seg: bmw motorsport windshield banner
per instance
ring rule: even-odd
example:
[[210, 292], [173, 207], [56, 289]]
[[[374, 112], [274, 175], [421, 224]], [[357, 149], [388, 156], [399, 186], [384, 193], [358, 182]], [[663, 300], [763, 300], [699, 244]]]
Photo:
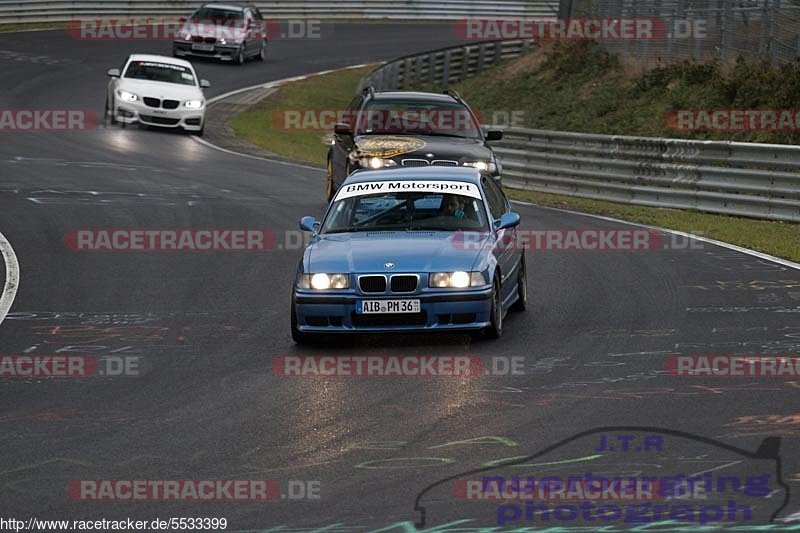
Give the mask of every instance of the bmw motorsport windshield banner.
[[403, 192], [442, 193], [462, 195], [480, 199], [480, 193], [476, 185], [470, 183], [454, 181], [411, 181], [400, 180], [396, 181], [387, 181], [356, 183], [343, 186], [336, 195], [336, 201], [356, 196], [363, 196], [375, 194], [381, 194]]

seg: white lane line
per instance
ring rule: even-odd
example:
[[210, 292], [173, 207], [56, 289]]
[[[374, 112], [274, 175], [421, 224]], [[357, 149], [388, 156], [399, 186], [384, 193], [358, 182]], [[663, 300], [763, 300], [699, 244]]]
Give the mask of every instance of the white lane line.
[[11, 245], [2, 233], [0, 233], [0, 251], [5, 263], [5, 284], [0, 299], [0, 323], [1, 325], [13, 303], [19, 283], [19, 265], [17, 258]]
[[514, 200], [510, 200], [514, 203], [538, 208], [584, 216], [607, 221], [619, 223], [661, 231], [691, 239], [711, 244], [769, 261], [794, 269], [800, 270], [800, 264], [781, 258], [721, 241], [688, 233], [670, 229], [627, 221], [605, 216], [564, 209], [550, 207], [522, 201]]
[[[331, 73], [367, 67], [377, 63], [368, 63], [349, 66], [337, 69], [331, 69], [312, 73], [273, 81], [242, 88], [219, 95], [212, 98], [207, 101], [207, 106], [224, 99], [237, 94], [257, 89], [266, 89], [280, 86], [284, 84], [303, 80]], [[207, 147], [215, 149], [224, 153], [264, 161], [302, 168], [318, 170], [324, 167], [319, 166], [311, 166], [304, 164], [241, 153], [218, 146], [198, 136], [191, 136], [192, 139]]]

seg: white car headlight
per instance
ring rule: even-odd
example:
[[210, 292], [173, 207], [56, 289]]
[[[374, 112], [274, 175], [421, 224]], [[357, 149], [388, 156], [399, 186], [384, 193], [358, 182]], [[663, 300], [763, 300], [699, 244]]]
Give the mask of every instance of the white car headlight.
[[185, 107], [189, 109], [198, 109], [202, 107], [203, 105], [203, 100], [199, 100], [195, 99], [196, 100], [189, 100], [184, 103]]
[[362, 157], [359, 161], [362, 168], [377, 169], [398, 166], [395, 160], [389, 159], [385, 159], [377, 157]]
[[303, 289], [327, 290], [332, 289], [345, 289], [349, 288], [349, 276], [346, 274], [315, 273], [317, 274], [303, 274], [298, 278], [297, 287]]
[[136, 94], [126, 91], [122, 90], [117, 92], [121, 100], [128, 102], [133, 102], [138, 100], [138, 96]]
[[456, 271], [454, 272], [440, 272], [432, 273], [429, 277], [429, 286], [433, 288], [466, 288], [472, 286], [482, 286], [488, 284], [482, 272], [474, 272]]
[[495, 163], [491, 162], [479, 161], [474, 161], [472, 162], [465, 162], [463, 166], [469, 166], [477, 169], [483, 172], [495, 172], [497, 168]]
[[191, 34], [187, 32], [187, 33], [184, 34], [183, 39], [187, 41], [191, 41], [192, 39], [192, 38]]

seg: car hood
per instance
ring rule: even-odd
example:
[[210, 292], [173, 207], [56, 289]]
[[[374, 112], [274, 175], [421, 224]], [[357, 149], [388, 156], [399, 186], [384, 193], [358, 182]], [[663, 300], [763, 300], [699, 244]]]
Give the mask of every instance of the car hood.
[[[387, 272], [385, 273], [472, 270], [477, 261], [481, 246], [460, 246], [457, 238], [458, 232], [392, 231], [373, 231], [369, 232], [341, 233], [316, 236], [310, 244], [306, 257], [305, 272], [351, 273]], [[394, 263], [394, 267], [390, 269], [385, 268], [385, 263]]]
[[462, 164], [468, 161], [492, 161], [492, 153], [480, 139], [466, 139], [454, 137], [418, 135], [361, 135], [354, 138], [355, 149], [359, 157], [373, 157], [390, 158], [398, 160], [406, 158], [417, 158], [431, 161], [439, 159], [450, 160], [455, 160]]
[[119, 89], [129, 91], [142, 97], [146, 96], [164, 99], [174, 99], [178, 100], [197, 99], [201, 99], [204, 97], [202, 92], [199, 87], [179, 84], [126, 78], [122, 78], [118, 86]]

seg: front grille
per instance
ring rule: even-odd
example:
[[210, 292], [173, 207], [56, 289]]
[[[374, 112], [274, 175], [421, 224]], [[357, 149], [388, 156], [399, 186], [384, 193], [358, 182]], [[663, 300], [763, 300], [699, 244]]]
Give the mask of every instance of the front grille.
[[379, 275], [375, 275], [373, 276], [363, 276], [359, 278], [359, 286], [362, 292], [367, 293], [382, 293], [386, 291], [386, 280], [385, 276]]
[[458, 161], [452, 160], [434, 160], [430, 163], [428, 160], [416, 158], [407, 158], [401, 160], [402, 166], [414, 167], [418, 167], [431, 165], [436, 166], [459, 166]]
[[166, 125], [175, 125], [179, 123], [180, 119], [171, 118], [155, 116], [145, 115], [140, 115], [140, 119], [145, 122], [150, 122], [155, 124]]
[[156, 108], [160, 107], [161, 103], [160, 99], [151, 97], [144, 97], [143, 100], [146, 106], [154, 108]]
[[205, 37], [204, 40], [204, 42], [209, 43], [214, 43], [216, 42], [216, 38], [214, 37]]
[[351, 315], [352, 324], [356, 327], [370, 327], [393, 326], [421, 326], [427, 324], [427, 315], [425, 311], [412, 314], [408, 313], [398, 314], [370, 315], [359, 315], [354, 312]]
[[201, 36], [193, 36], [192, 39], [193, 42], [203, 42], [203, 37]]
[[162, 107], [165, 109], [176, 109], [178, 106], [180, 102], [178, 100], [174, 100], [165, 99], [162, 103]]
[[407, 293], [416, 291], [417, 285], [417, 276], [409, 275], [395, 275], [391, 277], [391, 291], [398, 293]]

